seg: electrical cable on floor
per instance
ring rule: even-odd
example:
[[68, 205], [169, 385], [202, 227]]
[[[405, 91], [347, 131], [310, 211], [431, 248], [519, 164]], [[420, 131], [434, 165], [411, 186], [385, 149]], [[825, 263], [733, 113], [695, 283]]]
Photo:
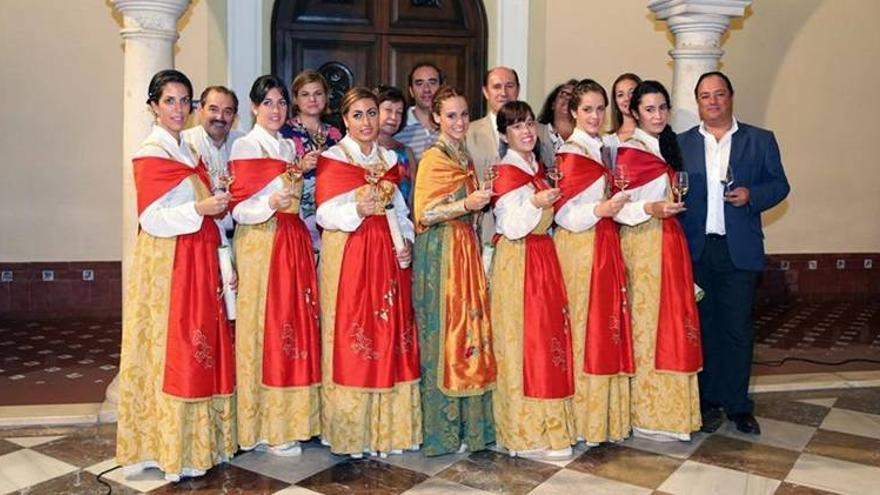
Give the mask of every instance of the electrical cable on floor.
[[825, 361], [799, 357], [786, 357], [780, 360], [760, 361], [752, 361], [752, 364], [773, 367], [781, 367], [787, 362], [802, 362], [812, 364], [830, 366], [837, 366], [852, 363], [867, 363], [880, 364], [880, 360], [865, 358], [851, 358], [838, 361]]
[[107, 489], [104, 495], [112, 495], [112, 486], [107, 482], [102, 479], [103, 476], [113, 471], [121, 468], [121, 465], [117, 465], [107, 469], [98, 474], [96, 479], [98, 483], [104, 485]]

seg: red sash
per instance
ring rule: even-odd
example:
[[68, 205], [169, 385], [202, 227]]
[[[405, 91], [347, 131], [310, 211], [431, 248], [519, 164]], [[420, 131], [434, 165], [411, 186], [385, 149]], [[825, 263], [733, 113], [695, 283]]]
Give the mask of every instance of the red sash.
[[[382, 216], [371, 216], [364, 219], [359, 228], [348, 236], [341, 265], [336, 307], [335, 333], [333, 355], [333, 382], [339, 385], [370, 389], [388, 389], [399, 383], [417, 380], [420, 376], [418, 340], [412, 307], [411, 290], [411, 269], [399, 269], [386, 219]], [[367, 184], [365, 170], [358, 166], [321, 156], [318, 161], [316, 180], [316, 203], [320, 206], [323, 202]], [[400, 180], [400, 167], [394, 166], [385, 173], [381, 179], [397, 184]]]
[[[262, 384], [272, 387], [297, 387], [314, 385], [321, 382], [320, 359], [320, 339], [317, 276], [315, 268], [311, 238], [305, 225], [298, 215], [279, 211], [274, 214], [277, 222], [270, 261], [265, 313], [262, 362]], [[261, 158], [231, 161], [230, 166], [235, 179], [229, 187], [235, 205], [255, 194], [286, 170], [287, 164], [281, 160]]]
[[[546, 234], [528, 234], [525, 239], [525, 260], [523, 318], [523, 392], [526, 397], [544, 399], [556, 399], [570, 397], [574, 392], [572, 346], [566, 293], [561, 269], [552, 239]], [[533, 176], [512, 165], [497, 165], [498, 175], [493, 184], [493, 190], [499, 197], [531, 182], [539, 191], [549, 187], [544, 180], [543, 167], [539, 164], [539, 171]]]
[[[586, 374], [599, 375], [633, 374], [635, 370], [630, 313], [626, 296], [626, 274], [617, 225], [611, 218], [601, 218], [594, 228], [594, 251], [590, 285], [583, 370]], [[557, 166], [562, 174], [559, 185], [562, 192], [562, 198], [556, 205], [557, 210], [603, 176], [610, 181], [606, 168], [599, 163], [585, 156], [573, 153], [562, 153], [557, 155]]]
[[[362, 167], [321, 155], [318, 160], [316, 172], [316, 185], [315, 196], [316, 206], [320, 206], [324, 202], [338, 195], [346, 193], [368, 183], [367, 179], [368, 171]], [[380, 180], [399, 184], [406, 173], [396, 164], [383, 174]]]
[[541, 191], [550, 188], [545, 179], [545, 171], [542, 163], [538, 162], [538, 171], [532, 176], [515, 165], [509, 164], [499, 164], [495, 166], [497, 174], [496, 178], [492, 182], [493, 187], [492, 204], [494, 205], [498, 198], [511, 191], [530, 183], [535, 187], [536, 191]]
[[238, 204], [254, 195], [261, 190], [279, 175], [287, 170], [287, 163], [281, 160], [266, 158], [254, 158], [252, 159], [236, 159], [229, 162], [230, 174], [236, 179], [229, 185], [229, 191], [232, 197], [229, 206], [231, 212]]
[[[234, 348], [223, 305], [218, 294], [220, 286], [219, 265], [217, 250], [220, 241], [218, 228], [210, 217], [204, 217], [200, 229], [194, 233], [176, 236], [175, 250], [170, 294], [163, 390], [166, 394], [187, 399], [201, 399], [216, 395], [227, 395], [234, 392], [235, 382]], [[141, 157], [133, 160], [139, 215], [148, 206], [193, 174], [197, 175], [209, 191], [210, 179], [202, 162], [194, 169], [174, 160], [156, 157]]]
[[[702, 369], [702, 354], [699, 317], [694, 296], [694, 284], [690, 254], [683, 231], [677, 218], [672, 217], [662, 220], [662, 254], [660, 304], [655, 353], [655, 369], [662, 371], [693, 373]], [[671, 178], [674, 171], [663, 160], [651, 153], [633, 148], [622, 147], [618, 149], [617, 162], [626, 164], [631, 187], [636, 188], [646, 184], [665, 173]]]

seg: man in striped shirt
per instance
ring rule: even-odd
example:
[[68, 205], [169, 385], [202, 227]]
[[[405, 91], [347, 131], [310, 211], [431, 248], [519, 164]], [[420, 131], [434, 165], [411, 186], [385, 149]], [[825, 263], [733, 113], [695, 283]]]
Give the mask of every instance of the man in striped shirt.
[[409, 109], [405, 127], [395, 135], [396, 139], [413, 150], [416, 161], [420, 160], [422, 155], [437, 139], [439, 132], [432, 119], [432, 102], [434, 95], [444, 81], [442, 72], [435, 64], [428, 62], [422, 62], [415, 65], [408, 75], [408, 89], [414, 103]]

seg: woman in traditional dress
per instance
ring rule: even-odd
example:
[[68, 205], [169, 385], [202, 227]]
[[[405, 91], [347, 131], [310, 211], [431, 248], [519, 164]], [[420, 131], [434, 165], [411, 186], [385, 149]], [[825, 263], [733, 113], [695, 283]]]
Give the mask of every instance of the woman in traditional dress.
[[465, 139], [469, 123], [468, 104], [463, 94], [448, 86], [438, 89], [433, 101], [433, 118], [439, 125], [440, 135], [436, 143], [423, 154], [415, 190], [415, 213], [416, 231], [413, 299], [419, 330], [422, 375], [421, 390], [425, 455], [483, 450], [495, 440], [491, 393], [496, 377], [496, 367], [492, 343], [487, 284], [481, 259], [480, 246], [474, 228], [475, 218], [491, 198], [491, 190], [479, 188], [472, 163], [465, 147]]
[[554, 238], [566, 284], [572, 327], [576, 384], [574, 407], [577, 436], [591, 446], [607, 441], [620, 441], [630, 434], [629, 377], [634, 371], [630, 317], [626, 301], [626, 276], [617, 229], [612, 218], [625, 204], [627, 198], [624, 192], [609, 198], [606, 192], [610, 177], [602, 161], [601, 131], [604, 121], [607, 96], [603, 87], [589, 78], [575, 85], [569, 109], [577, 126], [557, 155], [557, 168], [562, 198], [555, 203], [557, 228]]
[[[316, 193], [318, 224], [323, 228], [320, 279], [323, 339], [322, 438], [334, 453], [361, 457], [364, 452], [384, 455], [402, 453], [403, 449], [417, 449], [422, 439], [420, 406], [418, 337], [412, 309], [411, 278], [410, 262], [413, 227], [405, 201], [397, 186], [402, 175], [395, 153], [378, 146], [379, 112], [376, 96], [367, 88], [357, 87], [348, 91], [342, 100], [341, 109], [348, 133], [339, 143], [323, 153], [318, 162]], [[396, 247], [391, 225], [399, 232]]]
[[226, 212], [229, 195], [223, 192], [212, 193], [209, 173], [202, 163], [197, 165], [180, 134], [191, 110], [192, 86], [186, 75], [171, 69], [154, 74], [148, 89], [148, 104], [157, 121], [133, 160], [140, 228], [125, 289], [123, 333], [120, 363], [116, 461], [123, 465], [126, 475], [131, 476], [146, 468], [160, 468], [168, 481], [203, 475], [210, 467], [228, 460], [237, 450], [235, 422], [235, 375], [232, 337], [222, 302], [218, 249], [221, 233], [213, 218]]
[[548, 232], [553, 220], [553, 204], [560, 196], [560, 189], [548, 187], [542, 165], [536, 160], [533, 151], [537, 141], [536, 123], [531, 108], [523, 101], [510, 101], [500, 109], [497, 118], [497, 128], [502, 140], [508, 145], [508, 151], [496, 167], [497, 176], [493, 184], [495, 199], [494, 209], [497, 241], [491, 271], [491, 317], [498, 374], [493, 405], [499, 444], [508, 449], [511, 456], [532, 456], [553, 459], [570, 457], [576, 438], [571, 398], [574, 392], [572, 345], [565, 287], [554, 244]]
[[308, 69], [299, 73], [294, 79], [291, 85], [291, 95], [293, 99], [291, 110], [292, 116], [280, 130], [282, 136], [291, 140], [294, 146], [296, 157], [305, 171], [303, 175], [302, 197], [299, 201], [299, 214], [306, 224], [312, 239], [313, 248], [316, 253], [320, 250], [320, 234], [316, 225], [314, 192], [315, 188], [315, 166], [320, 153], [337, 143], [342, 137], [340, 130], [324, 120], [331, 114], [328, 102], [330, 88], [325, 78], [315, 70]]
[[408, 207], [412, 206], [414, 180], [416, 175], [417, 165], [412, 149], [392, 137], [401, 129], [407, 110], [406, 101], [402, 91], [398, 88], [380, 85], [375, 90], [379, 106], [379, 121], [380, 125], [378, 143], [383, 147], [396, 153], [399, 166], [403, 168], [404, 175], [399, 186], [400, 191], [406, 200]]
[[300, 442], [319, 434], [320, 341], [317, 279], [311, 241], [307, 228], [299, 216], [299, 204], [303, 188], [303, 174], [316, 163], [303, 160], [296, 164], [293, 144], [278, 133], [287, 115], [289, 97], [285, 85], [275, 76], [263, 75], [254, 82], [249, 94], [256, 123], [252, 130], [233, 144], [230, 157], [232, 205], [232, 215], [237, 223], [234, 244], [238, 267], [238, 288], [236, 336], [236, 352], [238, 395], [238, 437], [242, 450], [261, 449], [281, 457], [301, 454]]
[[637, 126], [629, 107], [632, 93], [636, 87], [641, 81], [640, 77], [632, 73], [623, 73], [612, 84], [611, 115], [611, 123], [610, 132], [602, 137], [609, 163], [613, 166], [616, 162], [616, 152], [621, 143], [630, 139]]
[[657, 81], [644, 81], [638, 85], [632, 96], [630, 111], [639, 124], [631, 139], [622, 144], [618, 152], [614, 178], [617, 185], [624, 188], [631, 199], [614, 218], [621, 224], [621, 244], [627, 268], [629, 301], [631, 309], [636, 370], [631, 382], [632, 425], [635, 435], [662, 441], [689, 440], [691, 433], [701, 427], [697, 373], [702, 367], [700, 324], [695, 302], [692, 266], [684, 234], [675, 215], [683, 210], [685, 204], [671, 200], [671, 188], [674, 172], [682, 169], [681, 155], [674, 133], [668, 125], [669, 99], [666, 89]]
[[571, 79], [558, 85], [549, 93], [539, 114], [538, 118], [538, 122], [546, 125], [553, 149], [558, 152], [563, 143], [568, 140], [575, 127], [575, 122], [572, 118], [569, 109], [573, 88], [577, 84], [577, 80]]

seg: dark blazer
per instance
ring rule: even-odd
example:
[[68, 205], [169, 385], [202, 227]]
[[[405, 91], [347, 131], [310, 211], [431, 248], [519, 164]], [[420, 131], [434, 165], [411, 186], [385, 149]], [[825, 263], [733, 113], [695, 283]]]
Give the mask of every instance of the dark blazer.
[[[761, 213], [779, 203], [788, 195], [790, 188], [782, 166], [779, 148], [772, 132], [739, 122], [738, 129], [732, 136], [730, 162], [735, 177], [734, 188], [742, 186], [749, 189], [750, 198], [747, 204], [739, 208], [725, 202], [724, 211], [726, 236], [733, 264], [739, 269], [745, 270], [762, 271], [765, 265]], [[685, 198], [687, 210], [679, 217], [685, 232], [693, 261], [698, 262], [705, 246], [707, 207], [707, 189], [704, 138], [697, 125], [689, 130], [678, 135], [678, 141], [683, 155], [684, 167], [689, 177], [689, 191]]]

